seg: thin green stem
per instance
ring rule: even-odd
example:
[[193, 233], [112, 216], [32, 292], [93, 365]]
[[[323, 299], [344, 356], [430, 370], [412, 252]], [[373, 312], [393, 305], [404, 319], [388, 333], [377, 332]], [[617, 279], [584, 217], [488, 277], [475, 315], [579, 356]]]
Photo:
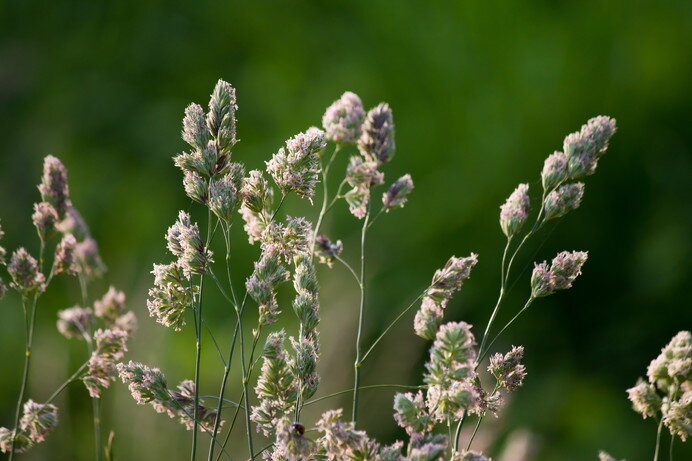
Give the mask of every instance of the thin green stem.
[[[195, 387], [193, 415], [193, 433], [191, 453], [191, 461], [196, 461], [197, 444], [199, 425], [199, 395], [200, 373], [202, 346], [202, 334], [201, 330], [203, 321], [203, 298], [204, 274], [200, 274], [199, 282], [198, 303], [196, 311], [195, 333], [196, 341], [195, 371], [194, 378]], [[211, 240], [211, 230], [212, 213], [209, 208], [207, 218], [207, 233], [206, 240], [204, 248], [206, 252]]]
[[328, 175], [330, 167], [341, 147], [338, 143], [335, 148], [328, 162], [322, 169], [323, 198], [322, 205], [314, 230], [310, 247], [311, 249], [311, 258], [313, 258], [314, 254], [316, 239], [322, 224], [323, 219], [327, 212], [328, 202]]
[[479, 416], [479, 417], [473, 432], [467, 444], [466, 451], [470, 450], [473, 441], [478, 431], [483, 419], [483, 416]]
[[384, 337], [398, 322], [411, 308], [417, 304], [420, 299], [424, 296], [426, 292], [429, 287], [425, 287], [427, 288], [421, 292], [414, 301], [413, 301], [393, 320], [375, 340], [370, 347], [361, 358], [360, 363], [362, 364], [376, 346]]
[[340, 256], [335, 254], [335, 258], [346, 267], [354, 278], [358, 286], [360, 287], [360, 281], [359, 277], [351, 265]]
[[653, 458], [653, 461], [658, 461], [658, 459], [660, 448], [661, 435], [663, 424], [663, 418], [661, 418], [661, 419], [658, 426], [656, 440], [655, 450]]
[[479, 349], [479, 354], [483, 352], [485, 344], [487, 340], [490, 330], [499, 310], [502, 301], [505, 294], [506, 280], [504, 268], [507, 255], [512, 239], [512, 237], [509, 237], [505, 245], [503, 253], [502, 261], [501, 284], [499, 295], [483, 335]]
[[354, 363], [354, 387], [353, 396], [352, 419], [355, 425], [357, 421], [360, 380], [361, 356], [361, 346], [365, 306], [365, 244], [366, 236], [370, 215], [370, 211], [368, 207], [361, 231], [360, 260], [360, 275], [359, 279], [360, 297], [358, 328], [356, 342], [356, 357]]
[[480, 354], [477, 363], [481, 363], [484, 358], [487, 354], [490, 348], [495, 342], [502, 334], [521, 314], [527, 310], [536, 298], [530, 297], [520, 311], [512, 317], [495, 336], [490, 342], [484, 352]]
[[24, 312], [25, 322], [25, 353], [24, 364], [21, 387], [16, 407], [14, 430], [10, 452], [9, 459], [12, 460], [15, 452], [15, 444], [18, 433], [21, 410], [27, 387], [32, 352], [33, 334], [35, 323], [35, 317], [38, 293], [33, 295], [33, 300], [27, 312], [27, 301], [26, 296], [22, 296], [22, 304]]
[[[427, 386], [400, 385], [398, 384], [381, 384], [377, 385], [360, 386], [360, 389], [363, 390], [367, 389], [384, 388], [416, 389], [423, 389]], [[303, 407], [304, 406], [310, 405], [326, 399], [345, 394], [353, 392], [354, 388], [350, 388], [345, 390], [326, 395], [321, 397], [310, 400], [304, 403]]]
[[464, 423], [467, 416], [467, 412], [465, 410], [462, 416], [457, 425], [453, 441], [453, 453], [457, 451], [458, 449], [458, 444], [461, 431], [462, 428]]
[[69, 384], [76, 381], [79, 376], [84, 370], [88, 365], [89, 361], [86, 361], [65, 381], [61, 384], [45, 402], [45, 404], [51, 403]]

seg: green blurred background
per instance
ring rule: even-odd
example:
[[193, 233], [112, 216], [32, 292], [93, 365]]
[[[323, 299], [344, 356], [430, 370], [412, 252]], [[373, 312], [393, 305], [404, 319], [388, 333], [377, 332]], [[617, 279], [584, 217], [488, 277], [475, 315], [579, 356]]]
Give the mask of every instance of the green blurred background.
[[[536, 303], [497, 348], [523, 343], [529, 377], [501, 416], [480, 433], [478, 445], [500, 460], [594, 460], [598, 448], [632, 460], [651, 458], [656, 426], [632, 412], [625, 393], [674, 333], [690, 327], [692, 124], [692, 4], [687, 0], [477, 1], [189, 2], [187, 6], [159, 1], [45, 2], [25, 0], [0, 2], [0, 218], [7, 235], [2, 243], [8, 250], [23, 245], [36, 253], [38, 245], [30, 219], [43, 156], [54, 153], [68, 166], [73, 200], [88, 221], [110, 271], [91, 291], [99, 297], [111, 283], [124, 290], [141, 323], [127, 357], [160, 367], [173, 384], [193, 374], [194, 351], [192, 327], [175, 334], [150, 320], [145, 303], [152, 263], [168, 261], [163, 234], [180, 209], [192, 209], [200, 221], [203, 215], [186, 197], [170, 157], [186, 148], [179, 135], [183, 110], [192, 100], [204, 104], [218, 77], [233, 83], [238, 93], [239, 142], [233, 158], [257, 169], [290, 136], [320, 122], [324, 109], [345, 90], [357, 91], [368, 107], [385, 100], [394, 108], [398, 154], [385, 170], [388, 181], [410, 171], [417, 186], [407, 207], [380, 219], [369, 237], [367, 343], [411, 300], [449, 256], [479, 252], [480, 261], [472, 277], [450, 305], [446, 318], [471, 322], [480, 336], [497, 294], [502, 236], [497, 221], [499, 206], [519, 182], [530, 181], [535, 193], [544, 157], [562, 146], [562, 138], [595, 114], [617, 117], [619, 129], [595, 176], [589, 177], [583, 207], [534, 240], [520, 256], [518, 269], [567, 249], [590, 250], [590, 259], [574, 288]], [[167, 417], [135, 404], [122, 384], [116, 383], [103, 399], [105, 430], [115, 430], [116, 459], [187, 459], [190, 434]], [[358, 290], [345, 269], [322, 267], [322, 395], [350, 387]], [[84, 344], [63, 339], [54, 328], [56, 311], [79, 303], [75, 280], [58, 280], [40, 302], [36, 351], [29, 396], [43, 400], [85, 357]], [[93, 460], [89, 401], [81, 384], [75, 384], [59, 400], [62, 423], [44, 444], [25, 455], [24, 459]], [[411, 333], [412, 312], [374, 353], [364, 368], [363, 383], [420, 383], [428, 344]], [[23, 342], [21, 308], [15, 295], [2, 300], [0, 398], [0, 425], [11, 425], [21, 368]], [[385, 443], [404, 436], [391, 417], [392, 390], [364, 391], [362, 426]], [[344, 240], [346, 259], [357, 260], [358, 224], [341, 203], [325, 226], [331, 236]], [[233, 314], [218, 296], [208, 298], [207, 320], [225, 345], [228, 341]], [[221, 367], [208, 339], [204, 351], [203, 395], [217, 393]], [[259, 249], [247, 245], [237, 225], [234, 262], [239, 285]], [[500, 316], [507, 320], [528, 294], [528, 271], [523, 271]], [[350, 405], [347, 397], [324, 402], [304, 414], [307, 426], [326, 408]], [[287, 203], [287, 213], [315, 217], [317, 210], [294, 198]], [[229, 447], [240, 458], [245, 449], [238, 430]], [[691, 447], [677, 443], [677, 459], [692, 459]], [[519, 458], [521, 443], [533, 445], [533, 456]], [[237, 372], [228, 397], [238, 398]], [[343, 171], [346, 153], [334, 171]]]

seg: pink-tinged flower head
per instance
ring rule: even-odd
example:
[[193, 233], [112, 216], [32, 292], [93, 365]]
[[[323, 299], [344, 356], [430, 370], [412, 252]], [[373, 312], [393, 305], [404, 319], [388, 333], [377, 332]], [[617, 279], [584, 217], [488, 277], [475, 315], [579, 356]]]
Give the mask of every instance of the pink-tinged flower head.
[[76, 245], [75, 252], [80, 269], [82, 271], [90, 278], [96, 278], [101, 277], [106, 270], [106, 266], [101, 259], [97, 243], [93, 238], [88, 237]]
[[83, 308], [79, 306], [75, 306], [58, 312], [57, 330], [63, 335], [68, 338], [85, 338], [88, 336], [93, 320], [93, 311], [89, 308]]
[[628, 397], [632, 404], [634, 410], [642, 415], [645, 420], [648, 417], [656, 418], [661, 410], [662, 401], [660, 396], [658, 395], [654, 386], [641, 379], [639, 379], [634, 387], [627, 390]]
[[383, 202], [384, 210], [388, 212], [396, 208], [403, 207], [407, 200], [407, 197], [414, 187], [410, 174], [407, 174], [395, 181], [383, 195]]
[[49, 202], [42, 202], [34, 204], [34, 212], [32, 216], [32, 220], [41, 240], [45, 242], [55, 233], [55, 226], [58, 220], [58, 216], [54, 207]]
[[511, 350], [504, 355], [498, 353], [493, 355], [490, 359], [490, 363], [488, 370], [496, 379], [499, 385], [511, 391], [517, 389], [522, 385], [526, 375], [525, 367], [521, 362], [525, 349], [521, 346], [513, 346]]
[[529, 184], [520, 184], [512, 193], [501, 207], [500, 220], [500, 225], [505, 235], [510, 237], [520, 232], [528, 216], [530, 204], [528, 192]]
[[56, 275], [63, 273], [70, 275], [76, 275], [79, 270], [75, 254], [77, 245], [75, 237], [71, 234], [66, 234], [61, 240], [56, 247], [53, 265], [53, 273]]
[[543, 169], [541, 174], [543, 187], [546, 191], [550, 190], [557, 186], [567, 179], [568, 175], [567, 164], [567, 156], [562, 152], [557, 151], [546, 158]]
[[589, 120], [586, 124], [582, 126], [580, 131], [571, 134], [566, 137], [563, 144], [563, 149], [568, 158], [568, 170], [570, 178], [575, 179], [594, 173], [599, 159], [605, 152], [608, 146], [609, 140], [616, 130], [616, 120], [606, 116], [599, 116]]
[[322, 120], [323, 127], [326, 133], [327, 139], [339, 144], [353, 144], [357, 142], [361, 135], [361, 128], [365, 118], [365, 112], [361, 100], [355, 93], [349, 92], [345, 92], [340, 98], [327, 108]]
[[37, 261], [23, 248], [18, 248], [12, 255], [9, 263], [7, 269], [13, 281], [11, 285], [24, 296], [28, 296], [36, 292], [40, 292], [44, 291], [45, 277], [39, 270]]
[[575, 251], [571, 252], [566, 251], [558, 254], [549, 266], [546, 262], [535, 264], [531, 280], [532, 296], [535, 298], [547, 296], [558, 290], [562, 290], [571, 288], [574, 281], [581, 273], [581, 269], [588, 257], [588, 253]]
[[38, 443], [44, 441], [48, 433], [52, 431], [58, 424], [58, 419], [57, 406], [50, 404], [39, 404], [30, 399], [23, 405], [23, 414], [20, 420], [20, 427], [22, 431], [26, 433], [33, 443]]
[[113, 324], [117, 319], [125, 313], [125, 302], [126, 298], [125, 293], [111, 286], [101, 299], [94, 302], [94, 312], [96, 316], [104, 320], [109, 324]]
[[286, 141], [286, 147], [279, 150], [267, 163], [267, 171], [284, 194], [294, 192], [302, 198], [311, 198], [314, 194], [314, 188], [317, 183], [320, 170], [318, 153], [323, 150], [326, 145], [325, 132], [315, 127], [311, 127], [306, 132], [301, 133]]
[[242, 165], [238, 164], [231, 164], [229, 173], [212, 182], [209, 188], [209, 194], [208, 205], [212, 212], [220, 219], [226, 222], [231, 220], [237, 204], [240, 198], [240, 191], [243, 183], [244, 169]]
[[584, 191], [584, 184], [580, 182], [576, 183], [566, 184], [559, 187], [551, 192], [546, 196], [544, 204], [545, 214], [545, 220], [555, 219], [563, 216], [569, 212], [576, 209], [580, 206]]
[[63, 218], [70, 204], [69, 195], [69, 189], [66, 168], [59, 159], [50, 155], [44, 158], [42, 182], [38, 187], [43, 201], [48, 203], [53, 206], [59, 218]]
[[230, 155], [229, 149], [238, 141], [236, 138], [236, 112], [238, 108], [236, 98], [236, 90], [228, 83], [220, 79], [217, 83], [211, 96], [209, 103], [209, 111], [206, 118], [206, 124], [214, 137], [220, 152], [224, 154]]
[[365, 159], [369, 161], [375, 161], [379, 164], [385, 163], [391, 160], [395, 154], [395, 130], [392, 111], [387, 103], [381, 103], [368, 112], [362, 127], [362, 133], [358, 142], [358, 149]]
[[203, 108], [198, 104], [192, 103], [185, 110], [185, 115], [183, 121], [182, 139], [192, 147], [199, 150], [205, 149], [210, 139], [210, 135]]

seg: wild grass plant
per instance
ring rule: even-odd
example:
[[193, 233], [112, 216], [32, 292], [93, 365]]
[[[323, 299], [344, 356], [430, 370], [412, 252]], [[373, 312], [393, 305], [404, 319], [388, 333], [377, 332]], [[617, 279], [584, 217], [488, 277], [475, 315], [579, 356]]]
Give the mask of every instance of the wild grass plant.
[[[182, 136], [189, 149], [173, 158], [183, 174], [183, 190], [207, 215], [203, 223], [193, 222], [191, 214], [182, 210], [164, 235], [171, 259], [154, 264], [147, 305], [150, 316], [164, 328], [194, 330], [194, 374], [172, 388], [160, 369], [135, 361], [123, 361], [125, 342], [135, 327], [134, 316], [124, 308], [124, 294], [112, 288], [98, 301], [89, 300], [88, 280], [103, 273], [96, 245], [69, 199], [66, 170], [55, 157], [47, 157], [34, 220], [42, 248], [37, 261], [21, 248], [13, 253], [7, 264], [12, 287], [21, 293], [27, 321], [27, 359], [13, 429], [0, 428], [0, 448], [11, 456], [42, 441], [57, 422], [57, 409], [51, 402], [67, 384], [82, 379], [93, 401], [97, 460], [110, 452], [101, 439], [98, 403], [102, 393], [118, 375], [136, 401], [176, 420], [191, 432], [190, 459], [357, 460], [490, 460], [473, 448], [477, 432], [487, 418], [496, 417], [508, 394], [518, 391], [526, 378], [522, 345], [499, 351], [493, 348], [500, 337], [542, 299], [572, 288], [588, 259], [587, 251], [562, 251], [548, 261], [535, 262], [523, 307], [507, 306], [506, 294], [517, 278], [515, 267], [527, 242], [541, 233], [549, 221], [558, 221], [581, 205], [587, 177], [594, 174], [616, 128], [615, 119], [598, 115], [564, 139], [562, 150], [549, 154], [540, 173], [541, 190], [534, 193], [527, 183], [519, 184], [500, 207], [499, 225], [505, 237], [497, 296], [482, 329], [445, 317], [448, 302], [469, 280], [480, 256], [450, 257], [433, 275], [428, 285], [369, 343], [363, 335], [369, 298], [376, 289], [368, 284], [368, 232], [406, 204], [415, 186], [410, 174], [387, 183], [385, 173], [396, 152], [394, 118], [389, 104], [381, 103], [366, 111], [359, 96], [348, 91], [325, 110], [321, 128], [311, 127], [287, 140], [266, 163], [264, 170], [247, 171], [236, 152], [236, 91], [221, 79], [213, 90], [207, 109], [192, 103], [184, 112]], [[25, 396], [37, 302], [54, 276], [63, 273], [76, 275], [82, 289], [82, 304], [59, 313], [58, 328], [65, 337], [85, 339], [89, 359], [53, 395], [40, 405]], [[692, 339], [686, 331], [680, 332], [649, 367], [648, 378], [628, 391], [636, 411], [659, 420], [654, 460], [659, 459], [662, 427], [670, 431], [669, 455], [672, 460], [674, 438], [685, 440], [690, 433]], [[329, 307], [333, 293], [320, 291], [319, 272], [342, 264], [348, 275], [342, 284], [353, 283], [359, 291], [356, 329], [353, 333], [353, 386], [341, 392], [322, 395], [317, 367], [320, 356], [320, 309]], [[431, 343], [422, 379], [416, 383], [363, 385], [360, 375], [373, 351], [397, 323], [408, 319], [415, 334]], [[404, 429], [408, 438], [388, 445], [377, 442], [359, 427], [363, 391], [379, 387], [394, 387], [393, 421]], [[351, 250], [321, 228], [327, 216], [345, 208], [361, 225], [359, 246]], [[217, 354], [222, 375], [215, 394], [200, 390], [203, 354]], [[350, 408], [329, 410], [315, 420], [305, 421], [304, 407], [346, 393], [352, 395]], [[242, 241], [233, 238], [232, 227], [243, 226], [249, 244], [259, 249], [253, 267], [238, 267], [234, 255]], [[282, 209], [287, 200], [307, 200], [316, 207], [311, 217], [287, 216]], [[206, 321], [207, 309], [221, 309], [234, 319], [232, 330], [222, 331]], [[44, 250], [52, 234], [60, 236], [49, 277], [44, 277]], [[236, 426], [244, 426], [245, 447], [229, 446], [228, 441]], [[228, 396], [232, 369], [240, 370], [240, 395]], [[296, 331], [275, 328], [278, 317], [295, 315]], [[349, 156], [345, 175], [333, 177], [334, 160], [340, 156]], [[209, 290], [217, 290], [226, 304], [208, 305]], [[291, 306], [279, 302], [279, 290], [293, 293]], [[513, 312], [508, 322], [497, 324], [501, 309]], [[220, 239], [226, 254], [214, 254], [210, 248]], [[234, 286], [235, 272], [244, 274], [244, 286]], [[468, 437], [461, 438], [465, 425], [473, 428]], [[602, 451], [600, 459], [614, 459]], [[257, 322], [248, 330], [248, 318]]]

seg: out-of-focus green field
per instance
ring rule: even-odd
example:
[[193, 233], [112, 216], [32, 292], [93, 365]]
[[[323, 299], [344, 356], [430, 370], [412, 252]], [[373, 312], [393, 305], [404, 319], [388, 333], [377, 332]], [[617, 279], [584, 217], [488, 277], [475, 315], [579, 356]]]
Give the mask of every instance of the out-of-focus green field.
[[[503, 415], [479, 435], [479, 444], [497, 440], [489, 453], [497, 457], [512, 438], [528, 437], [536, 445], [536, 460], [594, 460], [599, 448], [631, 461], [651, 458], [656, 426], [631, 411], [625, 392], [675, 332], [692, 327], [689, 294], [691, 276], [692, 72], [692, 4], [687, 1], [481, 1], [191, 2], [186, 7], [162, 1], [114, 2], [5, 2], [0, 5], [0, 216], [6, 235], [1, 244], [10, 250], [25, 244], [35, 254], [38, 246], [30, 218], [43, 155], [58, 155], [69, 169], [73, 200], [89, 223], [110, 271], [91, 293], [99, 297], [111, 283], [126, 291], [141, 324], [127, 357], [161, 367], [172, 384], [193, 375], [194, 349], [192, 328], [176, 333], [155, 324], [146, 311], [146, 292], [152, 283], [151, 264], [168, 260], [163, 235], [180, 209], [190, 209], [202, 221], [204, 214], [187, 199], [171, 157], [185, 148], [180, 136], [182, 113], [189, 101], [205, 103], [216, 80], [223, 77], [238, 89], [238, 137], [234, 159], [257, 169], [292, 135], [320, 122], [324, 109], [346, 89], [359, 93], [368, 107], [387, 100], [395, 112], [398, 154], [384, 172], [390, 181], [410, 171], [416, 187], [407, 207], [380, 219], [370, 235], [366, 336], [370, 341], [424, 286], [449, 256], [479, 252], [481, 262], [448, 310], [447, 318], [471, 322], [480, 336], [497, 294], [502, 236], [497, 222], [499, 206], [518, 183], [530, 181], [536, 192], [543, 158], [561, 147], [563, 138], [593, 115], [606, 114], [618, 119], [619, 129], [595, 176], [588, 179], [583, 207], [543, 234], [521, 254], [519, 269], [552, 256], [559, 250], [590, 250], [590, 258], [573, 289], [538, 302], [498, 346], [526, 345], [528, 378]], [[164, 416], [136, 405], [123, 385], [117, 382], [104, 398], [104, 427], [115, 431], [116, 459], [187, 459], [190, 433]], [[358, 289], [344, 268], [322, 269], [322, 394], [351, 387]], [[85, 357], [84, 344], [62, 338], [55, 328], [56, 311], [78, 303], [79, 291], [75, 280], [59, 280], [40, 302], [30, 397], [43, 400]], [[23, 460], [93, 460], [89, 400], [81, 384], [75, 384], [60, 400], [61, 426]], [[363, 383], [419, 383], [428, 345], [412, 333], [410, 314], [373, 354], [363, 372]], [[11, 425], [21, 370], [23, 336], [21, 307], [16, 295], [1, 300], [0, 425]], [[362, 393], [363, 427], [385, 443], [404, 436], [391, 417], [392, 390], [373, 390]], [[342, 202], [325, 224], [331, 236], [344, 240], [346, 259], [356, 261], [359, 228]], [[219, 295], [205, 306], [208, 323], [227, 344], [234, 315]], [[248, 246], [236, 224], [233, 262], [239, 286], [259, 249]], [[216, 394], [222, 369], [209, 341], [205, 342], [203, 394]], [[507, 320], [528, 293], [528, 271], [523, 272], [500, 316]], [[311, 426], [321, 410], [350, 404], [348, 395], [305, 411], [306, 425]], [[292, 198], [286, 211], [314, 219], [319, 209]], [[230, 444], [232, 452], [245, 454], [238, 430]], [[678, 442], [677, 459], [690, 459], [692, 450]], [[229, 398], [240, 396], [237, 372]], [[344, 152], [333, 171], [343, 171], [347, 156]], [[287, 289], [284, 317], [292, 317]]]

